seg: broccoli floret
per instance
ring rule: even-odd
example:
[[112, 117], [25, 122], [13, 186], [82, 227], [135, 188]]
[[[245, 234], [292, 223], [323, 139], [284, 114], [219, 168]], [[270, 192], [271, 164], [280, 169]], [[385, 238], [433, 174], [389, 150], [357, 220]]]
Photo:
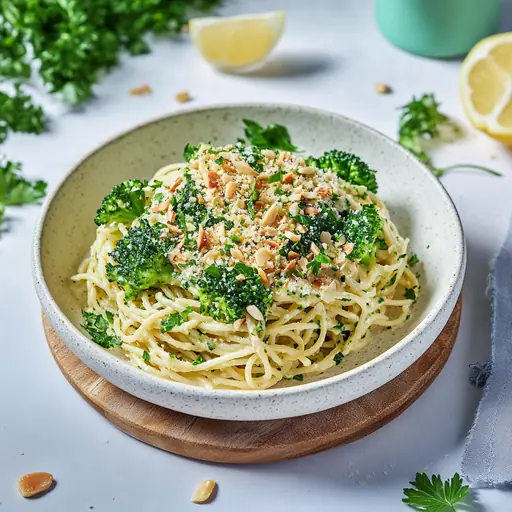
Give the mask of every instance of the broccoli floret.
[[292, 251], [296, 252], [303, 256], [307, 256], [310, 252], [312, 243], [320, 247], [320, 236], [322, 232], [328, 232], [333, 236], [340, 228], [341, 218], [338, 212], [323, 202], [319, 202], [314, 205], [318, 208], [319, 213], [315, 215], [296, 215], [291, 217], [307, 228], [306, 233], [301, 234], [301, 238], [297, 243], [289, 242], [285, 248], [285, 253]]
[[319, 168], [333, 170], [339, 177], [348, 182], [355, 185], [362, 185], [372, 192], [376, 193], [378, 188], [374, 170], [372, 169], [356, 155], [338, 150], [332, 150], [326, 152], [318, 158], [310, 157], [306, 160], [308, 165], [313, 165]]
[[360, 260], [362, 264], [368, 267], [375, 261], [376, 247], [376, 240], [382, 231], [382, 221], [374, 204], [364, 205], [361, 210], [351, 211], [344, 217], [341, 226], [341, 231], [345, 236], [348, 243], [353, 243], [354, 247], [352, 251], [347, 257], [353, 260]]
[[[242, 263], [236, 263], [233, 268], [215, 264], [206, 268], [196, 284], [199, 290], [199, 298], [202, 312], [206, 312], [215, 319], [227, 323], [231, 323], [244, 316], [247, 306], [254, 305], [259, 309], [264, 316], [272, 302], [272, 292], [264, 287], [255, 268], [247, 266]], [[239, 282], [236, 277], [241, 274], [246, 278]]]
[[111, 326], [112, 314], [107, 311], [107, 318], [101, 315], [84, 311], [82, 312], [85, 323], [81, 326], [86, 329], [94, 342], [103, 347], [109, 349], [122, 344], [121, 339], [113, 333]]
[[98, 226], [115, 222], [129, 224], [144, 212], [146, 201], [145, 193], [143, 189], [147, 186], [147, 182], [134, 179], [130, 179], [114, 187], [110, 193], [103, 199], [102, 206], [98, 210], [95, 218], [95, 222]]
[[116, 281], [125, 290], [127, 299], [131, 299], [141, 291], [155, 286], [172, 282], [174, 277], [173, 267], [167, 257], [168, 253], [175, 244], [175, 240], [169, 237], [159, 238], [164, 226], [160, 224], [150, 225], [147, 219], [142, 219], [139, 226], [130, 228], [126, 236], [118, 241], [113, 252], [109, 254], [116, 264], [108, 263], [106, 267], [107, 276], [110, 281]]

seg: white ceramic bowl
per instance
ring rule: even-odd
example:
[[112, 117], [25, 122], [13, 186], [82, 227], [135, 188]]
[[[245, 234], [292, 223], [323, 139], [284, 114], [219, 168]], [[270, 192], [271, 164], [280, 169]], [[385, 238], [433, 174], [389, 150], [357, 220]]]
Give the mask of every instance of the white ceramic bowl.
[[[435, 340], [450, 316], [460, 292], [465, 266], [465, 248], [461, 224], [454, 206], [440, 182], [408, 152], [383, 135], [355, 121], [327, 112], [293, 105], [241, 104], [183, 111], [141, 126], [109, 142], [88, 156], [69, 173], [45, 203], [41, 220], [36, 228], [33, 260], [36, 289], [45, 314], [69, 348], [87, 365], [110, 382], [135, 396], [164, 407], [203, 417], [232, 420], [261, 420], [296, 416], [320, 411], [351, 401], [383, 385], [401, 373], [422, 355]], [[206, 140], [221, 144], [232, 142], [242, 135], [242, 118], [253, 119], [264, 124], [274, 122], [286, 125], [290, 130], [293, 142], [310, 154], [316, 155], [333, 148], [354, 152], [378, 171], [379, 195], [386, 203], [401, 233], [411, 239], [411, 248], [421, 259], [421, 296], [408, 323], [400, 329], [376, 336], [368, 347], [345, 358], [343, 365], [311, 381], [300, 383], [293, 381], [286, 386], [260, 391], [212, 390], [176, 383], [149, 375], [91, 342], [80, 329], [82, 300], [73, 293], [69, 279], [88, 250], [95, 236], [94, 215], [104, 196], [116, 184], [130, 177], [149, 178], [161, 165], [182, 160], [183, 145]]]

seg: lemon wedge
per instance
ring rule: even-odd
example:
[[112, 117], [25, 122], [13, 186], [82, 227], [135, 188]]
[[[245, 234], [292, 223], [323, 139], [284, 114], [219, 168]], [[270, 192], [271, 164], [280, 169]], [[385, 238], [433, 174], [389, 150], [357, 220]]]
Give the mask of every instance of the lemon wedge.
[[214, 66], [222, 70], [231, 71], [243, 69], [259, 63], [264, 60], [279, 40], [284, 29], [285, 15], [284, 11], [279, 11], [257, 14], [226, 17], [214, 17], [194, 18], [189, 21], [189, 30], [192, 40], [203, 57]]
[[470, 121], [475, 127], [485, 132], [492, 137], [508, 144], [512, 144], [512, 32], [495, 35], [482, 40], [474, 46], [463, 62], [460, 73], [460, 92], [463, 106]]

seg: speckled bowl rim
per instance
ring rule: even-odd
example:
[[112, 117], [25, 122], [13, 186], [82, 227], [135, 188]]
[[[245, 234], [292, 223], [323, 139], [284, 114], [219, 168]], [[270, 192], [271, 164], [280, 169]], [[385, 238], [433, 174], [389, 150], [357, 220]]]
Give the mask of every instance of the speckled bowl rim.
[[[270, 398], [274, 396], [298, 396], [307, 391], [321, 390], [372, 368], [391, 358], [395, 353], [400, 351], [423, 331], [429, 329], [443, 309], [448, 304], [457, 285], [463, 277], [465, 266], [465, 245], [463, 227], [455, 205], [440, 182], [425, 165], [415, 158], [412, 154], [389, 137], [363, 123], [354, 120], [345, 116], [322, 109], [287, 103], [244, 102], [221, 104], [191, 108], [182, 108], [137, 125], [133, 128], [115, 135], [80, 159], [60, 181], [44, 201], [40, 218], [35, 229], [33, 241], [33, 276], [38, 297], [45, 311], [52, 309], [58, 319], [76, 337], [77, 343], [84, 344], [84, 352], [92, 351], [95, 357], [102, 363], [125, 375], [130, 379], [161, 388], [165, 391], [203, 398], [235, 398], [245, 400], [253, 400], [261, 397]], [[44, 278], [41, 261], [41, 239], [49, 208], [65, 183], [88, 159], [119, 139], [153, 124], [189, 113], [206, 113], [233, 108], [242, 108], [289, 109], [339, 119], [348, 124], [355, 125], [392, 145], [395, 149], [414, 161], [419, 172], [432, 182], [451, 210], [455, 221], [455, 229], [458, 240], [456, 244], [457, 268], [446, 284], [444, 293], [430, 309], [425, 318], [408, 334], [392, 347], [373, 359], [357, 367], [340, 374], [315, 381], [282, 388], [249, 391], [245, 390], [218, 389], [202, 388], [161, 378], [147, 373], [101, 348], [80, 332], [61, 310], [53, 298]]]

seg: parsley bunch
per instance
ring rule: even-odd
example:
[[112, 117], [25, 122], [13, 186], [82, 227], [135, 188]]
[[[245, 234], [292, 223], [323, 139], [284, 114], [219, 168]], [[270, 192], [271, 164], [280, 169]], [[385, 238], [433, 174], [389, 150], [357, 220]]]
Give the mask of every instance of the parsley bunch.
[[442, 168], [435, 167], [425, 149], [426, 142], [431, 140], [440, 139], [442, 130], [447, 128], [459, 133], [460, 128], [444, 114], [439, 111], [440, 104], [437, 102], [433, 94], [423, 94], [419, 99], [413, 98], [409, 103], [401, 107], [402, 111], [399, 122], [399, 144], [410, 151], [422, 162], [430, 169], [435, 176], [442, 177], [445, 173], [458, 168], [469, 168], [486, 172], [496, 176], [501, 176], [501, 174], [489, 168], [472, 164], [457, 164]]
[[0, 74], [7, 77], [28, 79], [31, 74], [32, 63], [36, 64], [40, 77], [51, 93], [60, 93], [70, 104], [88, 100], [93, 94], [93, 88], [103, 73], [117, 65], [121, 52], [126, 51], [133, 55], [147, 54], [150, 50], [145, 38], [149, 34], [177, 34], [186, 22], [188, 10], [208, 10], [219, 5], [221, 0], [69, 0], [58, 2], [51, 0], [3, 0], [0, 15]]

